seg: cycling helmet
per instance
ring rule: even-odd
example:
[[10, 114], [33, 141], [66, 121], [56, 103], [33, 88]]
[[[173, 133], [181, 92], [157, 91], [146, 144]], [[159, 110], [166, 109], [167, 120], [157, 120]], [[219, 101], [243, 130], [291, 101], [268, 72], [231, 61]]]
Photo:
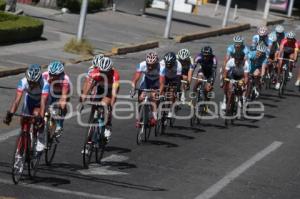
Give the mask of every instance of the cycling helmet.
[[94, 56], [92, 61], [92, 65], [95, 66], [99, 67], [99, 62], [103, 57], [104, 59], [104, 55], [103, 54], [99, 54]]
[[158, 56], [156, 52], [152, 51], [148, 53], [147, 52], [146, 59], [146, 63], [149, 64], [154, 64], [158, 62]]
[[284, 31], [284, 27], [282, 25], [278, 25], [275, 27], [275, 31], [278, 33], [283, 33]]
[[257, 30], [258, 35], [261, 36], [266, 36], [268, 34], [268, 30], [266, 26], [260, 26]]
[[201, 49], [201, 53], [204, 55], [209, 55], [209, 56], [213, 55], [213, 51], [211, 47], [210, 46], [206, 46]]
[[99, 66], [97, 67], [99, 67], [101, 71], [106, 72], [110, 71], [112, 68], [113, 63], [111, 59], [107, 57], [102, 58], [99, 62]]
[[257, 45], [256, 50], [260, 52], [265, 53], [267, 51], [267, 47], [265, 45], [261, 44], [262, 45]]
[[41, 67], [39, 64], [31, 64], [33, 65], [29, 65], [29, 66], [25, 73], [26, 79], [31, 82], [38, 82], [40, 79], [42, 74]]
[[234, 44], [235, 43], [243, 43], [244, 42], [244, 38], [239, 35], [237, 35], [233, 37]]
[[295, 35], [296, 36], [294, 32], [292, 31], [291, 31], [287, 33], [287, 38], [290, 39], [295, 39]]
[[164, 60], [167, 67], [170, 67], [176, 63], [176, 54], [173, 52], [169, 52], [164, 55]]
[[50, 75], [58, 75], [63, 73], [64, 71], [64, 64], [62, 62], [58, 61], [55, 61], [51, 62], [48, 66], [48, 71]]
[[178, 51], [178, 58], [181, 60], [185, 60], [191, 56], [191, 55], [188, 49], [182, 49]]
[[276, 33], [273, 33], [269, 34], [269, 40], [273, 42], [276, 42], [277, 40], [277, 38]]

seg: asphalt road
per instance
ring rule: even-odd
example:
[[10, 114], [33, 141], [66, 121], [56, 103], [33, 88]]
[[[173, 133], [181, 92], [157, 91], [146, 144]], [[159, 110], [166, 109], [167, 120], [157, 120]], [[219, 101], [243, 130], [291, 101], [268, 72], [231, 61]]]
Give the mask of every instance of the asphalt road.
[[[174, 128], [168, 128], [166, 135], [159, 137], [152, 136], [149, 143], [139, 146], [135, 142], [136, 131], [134, 119], [113, 121], [113, 134], [105, 155], [103, 166], [96, 166], [88, 170], [83, 170], [82, 166], [81, 149], [86, 129], [78, 125], [76, 116], [65, 122], [65, 131], [53, 163], [51, 167], [42, 164], [35, 180], [26, 179], [19, 185], [13, 185], [10, 173], [14, 147], [19, 122], [15, 120], [9, 128], [0, 123], [0, 197], [25, 198], [119, 198], [133, 199], [150, 198], [161, 198], [238, 199], [266, 199], [270, 198], [283, 199], [293, 199], [300, 198], [300, 154], [299, 113], [299, 102], [300, 94], [293, 85], [294, 80], [289, 83], [287, 95], [282, 99], [278, 98], [275, 91], [264, 91], [260, 99], [265, 108], [263, 120], [255, 120], [239, 121], [228, 129], [224, 128], [224, 121], [220, 119], [203, 121], [201, 125], [191, 128], [187, 120], [177, 120]], [[221, 62], [225, 53], [226, 47], [231, 41], [233, 35], [226, 35], [172, 46], [161, 46], [158, 51], [161, 55], [168, 50], [176, 51], [183, 47], [188, 47], [195, 55], [203, 45], [211, 45], [215, 50], [217, 56]], [[17, 82], [23, 75], [0, 78], [0, 96], [1, 120], [12, 100]], [[120, 72], [123, 80], [131, 79], [136, 64], [144, 58], [146, 52], [142, 52], [112, 58]], [[78, 65], [68, 66], [66, 69], [75, 85], [77, 75], [86, 71], [89, 63], [83, 63]], [[222, 97], [221, 89], [216, 88], [216, 102], [220, 101]], [[255, 30], [242, 33], [249, 41]], [[129, 85], [122, 85], [121, 93], [128, 93]], [[293, 24], [286, 24], [287, 29], [295, 29], [297, 21]], [[75, 92], [71, 102], [76, 106], [77, 96]], [[186, 106], [181, 112], [188, 111]]]

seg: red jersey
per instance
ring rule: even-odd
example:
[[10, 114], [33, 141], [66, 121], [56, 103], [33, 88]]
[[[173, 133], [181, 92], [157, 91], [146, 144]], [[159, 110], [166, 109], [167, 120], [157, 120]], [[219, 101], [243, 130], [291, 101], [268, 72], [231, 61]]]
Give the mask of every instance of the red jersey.
[[119, 82], [120, 78], [119, 73], [116, 69], [113, 69], [107, 73], [103, 74], [103, 72], [102, 74], [99, 68], [94, 68], [88, 72], [88, 78], [92, 80], [93, 80], [100, 85], [111, 87], [115, 88], [119, 86]]
[[286, 48], [290, 48], [297, 51], [299, 50], [299, 42], [298, 44], [297, 40], [295, 40], [292, 42], [288, 42], [287, 38], [286, 38], [282, 40], [280, 47], [281, 49]]

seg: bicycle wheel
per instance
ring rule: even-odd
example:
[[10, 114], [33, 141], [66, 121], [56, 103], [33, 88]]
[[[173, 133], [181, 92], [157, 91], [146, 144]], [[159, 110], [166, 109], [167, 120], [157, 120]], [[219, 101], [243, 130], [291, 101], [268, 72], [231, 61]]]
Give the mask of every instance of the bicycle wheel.
[[53, 137], [54, 133], [54, 131], [53, 133], [54, 128], [50, 128], [50, 121], [48, 121], [45, 127], [45, 129], [44, 133], [46, 133], [47, 139], [45, 151], [45, 161], [46, 165], [50, 166], [52, 162], [56, 152], [58, 142], [57, 141], [55, 137]]
[[20, 136], [18, 138], [16, 144], [15, 151], [13, 159], [12, 168], [12, 177], [14, 184], [18, 184], [22, 176], [24, 170], [26, 158], [27, 148], [24, 137], [23, 132], [22, 132]]
[[99, 138], [98, 145], [95, 149], [95, 151], [96, 163], [102, 164], [101, 163], [101, 161], [103, 157], [105, 149], [107, 142], [107, 140], [104, 135], [105, 128], [104, 126], [101, 130]]
[[141, 128], [138, 129], [136, 140], [137, 145], [140, 145], [142, 143], [143, 135], [144, 134], [146, 133], [146, 128], [144, 124], [143, 124]]
[[154, 129], [155, 137], [156, 137], [160, 134], [161, 128], [161, 120], [160, 118], [157, 122], [157, 123]]
[[84, 168], [88, 169], [91, 161], [92, 156], [95, 150], [94, 149], [94, 145], [92, 141], [93, 136], [95, 132], [95, 128], [94, 126], [90, 126], [88, 130], [86, 138], [84, 143], [83, 150], [82, 155], [83, 153], [83, 164]]
[[35, 177], [38, 170], [38, 168], [40, 160], [42, 153], [43, 152], [38, 152], [36, 151], [37, 139], [37, 135], [33, 135], [32, 138], [31, 143], [31, 147], [29, 151], [29, 156], [30, 156], [29, 160], [30, 166], [29, 173], [30, 177]]

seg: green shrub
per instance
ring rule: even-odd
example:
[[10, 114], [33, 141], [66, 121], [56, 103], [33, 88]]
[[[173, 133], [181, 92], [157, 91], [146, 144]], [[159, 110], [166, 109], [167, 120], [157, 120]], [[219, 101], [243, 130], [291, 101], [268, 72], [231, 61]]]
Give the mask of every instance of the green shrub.
[[4, 11], [6, 6], [6, 1], [4, 0], [0, 0], [0, 10]]
[[146, 8], [149, 8], [151, 5], [153, 1], [154, 0], [146, 0]]
[[[11, 43], [27, 41], [36, 39], [40, 38], [43, 32], [43, 22], [37, 19], [25, 16], [16, 16], [6, 13], [0, 12], [0, 43]], [[7, 20], [2, 20], [5, 19]]]
[[94, 48], [89, 41], [88, 41], [84, 39], [80, 42], [76, 42], [78, 41], [74, 38], [73, 38], [68, 42], [66, 43], [64, 47], [64, 51], [76, 54], [87, 55], [93, 55], [93, 52]]
[[[57, 0], [57, 6], [61, 8], [64, 7], [68, 8], [71, 12], [76, 13], [80, 12], [82, 0]], [[89, 0], [88, 8], [88, 12], [92, 12], [100, 10], [103, 6], [103, 0]]]

